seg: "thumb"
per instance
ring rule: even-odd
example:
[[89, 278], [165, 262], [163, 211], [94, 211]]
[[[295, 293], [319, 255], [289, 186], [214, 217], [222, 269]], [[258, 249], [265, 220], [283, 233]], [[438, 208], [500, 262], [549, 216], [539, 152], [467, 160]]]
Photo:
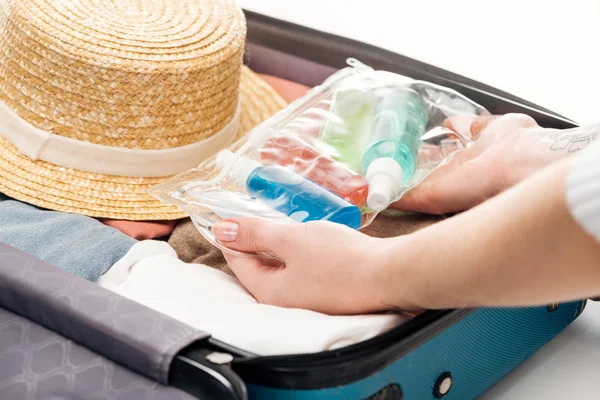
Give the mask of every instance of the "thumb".
[[230, 248], [245, 252], [268, 252], [276, 249], [282, 235], [282, 229], [281, 225], [257, 218], [238, 218], [219, 221], [212, 226], [211, 230], [217, 240], [225, 244]]

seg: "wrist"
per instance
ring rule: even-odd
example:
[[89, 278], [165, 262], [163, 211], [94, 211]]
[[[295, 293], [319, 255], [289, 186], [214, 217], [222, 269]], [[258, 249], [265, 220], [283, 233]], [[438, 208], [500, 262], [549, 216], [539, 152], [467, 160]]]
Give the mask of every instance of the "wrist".
[[534, 128], [528, 128], [517, 131], [511, 156], [508, 161], [507, 170], [507, 176], [508, 186], [513, 186], [554, 161], [565, 157], [564, 154], [551, 152], [550, 149], [554, 136], [560, 134], [560, 130], [548, 129], [538, 127]]
[[378, 239], [375, 256], [376, 260], [374, 267], [374, 274], [371, 270], [372, 281], [371, 285], [375, 288], [374, 295], [380, 308], [386, 310], [393, 309], [407, 311], [420, 311], [427, 307], [420, 298], [416, 284], [419, 280], [417, 274], [420, 266], [416, 251], [418, 243], [413, 240], [415, 233], [398, 237], [382, 239]]
[[516, 184], [534, 173], [547, 166], [569, 157], [578, 151], [589, 146], [600, 137], [600, 125], [590, 125], [564, 130], [540, 128], [527, 128], [519, 131], [515, 140], [512, 157], [509, 161], [507, 179], [510, 185]]

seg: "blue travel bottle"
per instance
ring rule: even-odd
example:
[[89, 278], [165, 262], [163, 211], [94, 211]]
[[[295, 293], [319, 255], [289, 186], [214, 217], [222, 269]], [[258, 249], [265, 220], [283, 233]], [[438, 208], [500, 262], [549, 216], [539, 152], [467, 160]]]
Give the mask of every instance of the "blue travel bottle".
[[375, 114], [370, 126], [367, 141], [367, 146], [362, 155], [362, 170], [369, 185], [369, 193], [366, 204], [375, 211], [380, 211], [387, 207], [400, 193], [401, 188], [415, 173], [418, 153], [428, 121], [428, 113], [426, 105], [417, 92], [408, 88], [386, 90], [376, 105]]
[[355, 229], [359, 229], [361, 222], [361, 213], [359, 208], [313, 182], [281, 166], [264, 166], [258, 162], [235, 154], [228, 150], [223, 150], [218, 154], [216, 162], [218, 167], [223, 170], [230, 167], [229, 176], [237, 185], [245, 189], [249, 195], [277, 210], [285, 214], [296, 221], [305, 222], [316, 220], [326, 220], [343, 224]]

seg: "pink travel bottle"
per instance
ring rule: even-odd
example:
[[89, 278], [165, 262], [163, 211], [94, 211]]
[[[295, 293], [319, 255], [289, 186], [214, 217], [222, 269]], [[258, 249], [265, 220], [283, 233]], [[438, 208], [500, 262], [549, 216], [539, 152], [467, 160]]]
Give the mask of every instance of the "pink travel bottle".
[[290, 136], [276, 136], [269, 138], [260, 150], [260, 160], [263, 165], [278, 165], [291, 168], [294, 172], [316, 183], [356, 206], [361, 207], [365, 205], [368, 193], [368, 184], [365, 178], [344, 165], [321, 153], [315, 148], [301, 139]]

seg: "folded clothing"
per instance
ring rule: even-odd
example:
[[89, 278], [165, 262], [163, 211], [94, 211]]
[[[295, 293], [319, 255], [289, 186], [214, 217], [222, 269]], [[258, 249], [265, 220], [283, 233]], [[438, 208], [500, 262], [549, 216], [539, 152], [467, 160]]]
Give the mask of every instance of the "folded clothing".
[[306, 94], [310, 88], [307, 86], [291, 81], [281, 78], [270, 75], [262, 74], [257, 74], [265, 81], [288, 103], [290, 103]]
[[105, 225], [93, 218], [81, 215], [47, 210], [23, 203], [0, 194], [0, 241], [17, 248], [27, 253], [91, 281], [95, 281], [120, 259], [124, 257], [137, 241], [113, 228]]
[[177, 222], [173, 220], [167, 221], [133, 221], [109, 219], [101, 219], [100, 221], [104, 224], [112, 227], [135, 239], [140, 240], [153, 239], [167, 237], [171, 234]]
[[178, 223], [170, 237], [168, 242], [174, 249], [181, 260], [188, 263], [203, 264], [221, 271], [231, 276], [234, 276], [225, 259], [221, 251], [200, 234], [193, 223], [190, 218], [188, 218]]
[[111, 268], [98, 282], [102, 286], [117, 293], [207, 332], [217, 339], [259, 355], [272, 355], [310, 353], [335, 349], [366, 340], [386, 331], [407, 320], [404, 316], [392, 313], [354, 316], [331, 316], [307, 310], [284, 308], [260, 304], [252, 297], [236, 279], [218, 270], [201, 265], [185, 263], [177, 258], [177, 254], [167, 243], [158, 241], [142, 241], [131, 248], [127, 255]]

